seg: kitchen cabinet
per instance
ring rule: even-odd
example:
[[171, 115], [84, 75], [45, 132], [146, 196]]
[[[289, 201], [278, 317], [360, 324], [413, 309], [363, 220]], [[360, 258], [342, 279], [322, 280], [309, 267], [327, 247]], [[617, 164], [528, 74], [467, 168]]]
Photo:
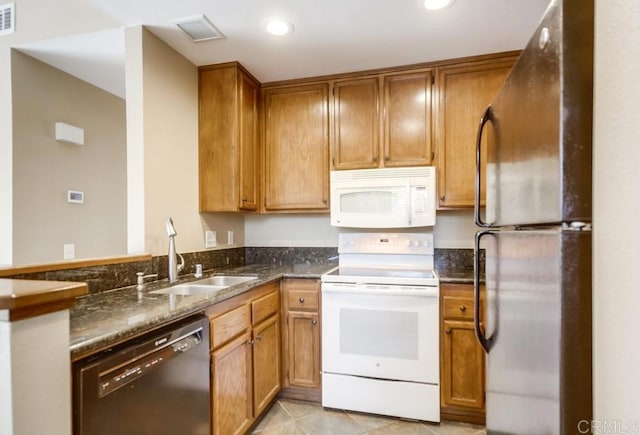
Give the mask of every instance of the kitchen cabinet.
[[[485, 363], [484, 352], [476, 339], [474, 325], [473, 285], [465, 284], [453, 284], [441, 283], [441, 343], [440, 356], [441, 364], [441, 419], [462, 421], [479, 424], [484, 424], [485, 418]], [[481, 296], [482, 304], [485, 297]]]
[[280, 291], [279, 282], [273, 282], [256, 288], [248, 292], [212, 306], [207, 312], [210, 320], [211, 374], [211, 402], [212, 434], [243, 434], [268, 407], [279, 392], [282, 386], [281, 357]]
[[316, 279], [284, 279], [283, 284], [283, 309], [286, 320], [283, 330], [283, 337], [284, 375], [282, 396], [292, 398], [316, 401], [321, 401], [321, 358], [320, 351], [321, 347], [320, 322], [320, 281]]
[[258, 206], [259, 167], [258, 142], [258, 109], [260, 85], [240, 64], [234, 62], [225, 64], [203, 67], [199, 69], [199, 193], [201, 212], [236, 211], [256, 211]]
[[[485, 56], [477, 60], [440, 66], [436, 68], [436, 82], [437, 94], [435, 114], [435, 140], [437, 160], [438, 192], [438, 204], [440, 208], [450, 208], [473, 207], [475, 198], [476, 146], [476, 138], [479, 121], [484, 111], [502, 85], [517, 57], [512, 53], [489, 58]], [[491, 129], [487, 126], [482, 148], [482, 171], [486, 166], [486, 141]], [[483, 188], [482, 194], [483, 202], [485, 196]]]
[[432, 164], [431, 131], [431, 101], [433, 77], [431, 67], [413, 70], [394, 72], [334, 81], [333, 86], [333, 114], [332, 123], [333, 129], [332, 158], [333, 170], [385, 167], [424, 166]]
[[330, 90], [327, 82], [301, 85], [268, 87], [263, 90], [264, 106], [264, 185], [263, 212], [288, 212], [293, 211], [316, 212], [328, 212], [329, 182], [328, 95]]

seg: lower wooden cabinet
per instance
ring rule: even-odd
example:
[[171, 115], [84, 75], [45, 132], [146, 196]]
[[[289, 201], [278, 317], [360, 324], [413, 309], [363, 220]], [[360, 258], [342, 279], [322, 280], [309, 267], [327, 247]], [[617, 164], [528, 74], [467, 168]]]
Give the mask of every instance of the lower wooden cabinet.
[[485, 424], [485, 354], [475, 337], [474, 319], [473, 285], [463, 284], [450, 284], [442, 283], [441, 289], [441, 418], [447, 420], [454, 420], [480, 424]]
[[321, 364], [320, 305], [320, 281], [316, 279], [284, 279], [283, 284], [283, 306], [285, 322], [283, 333], [284, 376], [282, 396], [292, 398], [316, 401], [321, 401]]
[[251, 332], [246, 332], [226, 345], [213, 352], [211, 358], [212, 434], [235, 434], [244, 433], [251, 425], [253, 420], [252, 391], [252, 355], [250, 343]]
[[207, 312], [210, 319], [211, 359], [211, 377], [212, 435], [240, 434], [245, 433], [268, 406], [280, 391], [282, 386], [280, 302], [280, 282], [273, 282], [256, 288], [244, 294], [212, 306]]

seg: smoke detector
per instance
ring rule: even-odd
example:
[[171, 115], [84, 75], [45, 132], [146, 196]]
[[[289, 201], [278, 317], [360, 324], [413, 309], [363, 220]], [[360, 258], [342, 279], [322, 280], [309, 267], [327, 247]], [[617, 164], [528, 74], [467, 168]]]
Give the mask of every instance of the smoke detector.
[[188, 17], [172, 21], [179, 27], [179, 28], [195, 42], [219, 39], [224, 39], [225, 37], [211, 22], [205, 15], [198, 15], [196, 16]]
[[10, 34], [15, 32], [15, 3], [9, 3], [0, 5], [0, 35]]

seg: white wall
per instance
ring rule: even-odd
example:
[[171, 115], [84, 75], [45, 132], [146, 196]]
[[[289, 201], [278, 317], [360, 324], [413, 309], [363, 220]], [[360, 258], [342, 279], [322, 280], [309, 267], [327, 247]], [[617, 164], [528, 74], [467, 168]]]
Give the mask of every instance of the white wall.
[[[355, 232], [360, 230], [338, 228], [330, 226], [330, 219], [328, 215], [310, 215], [246, 215], [245, 220], [245, 245], [253, 247], [264, 247], [268, 246], [277, 247], [287, 246], [324, 247], [337, 247], [338, 233], [343, 232]], [[433, 230], [436, 248], [473, 248], [475, 233], [477, 229], [474, 222], [472, 209], [461, 211], [441, 211], [437, 213], [436, 224]], [[414, 231], [424, 231], [424, 228], [418, 228]]]
[[198, 82], [197, 67], [147, 30], [142, 30], [143, 75], [142, 94], [143, 125], [144, 221], [145, 252], [155, 255], [167, 254], [168, 240], [165, 223], [167, 217], [172, 217], [177, 232], [176, 249], [180, 252], [205, 250], [204, 233], [205, 229], [213, 229], [218, 233], [219, 247], [228, 247], [226, 234], [229, 229], [234, 231], [234, 245], [244, 245], [244, 225], [243, 216], [238, 214], [222, 214], [200, 215], [198, 208]]
[[637, 124], [640, 119], [640, 84], [637, 79], [640, 68], [640, 2], [636, 0], [596, 0], [594, 127], [594, 296], [594, 364], [595, 420], [621, 425], [616, 433], [637, 433], [640, 428], [640, 316], [638, 312], [640, 305], [640, 226], [640, 183], [638, 173], [640, 158], [640, 131]]
[[[39, 0], [20, 0], [16, 5], [16, 32], [0, 37], [0, 107], [0, 126], [12, 126], [11, 100], [11, 47], [19, 44], [77, 33], [95, 31], [118, 27], [118, 24], [84, 0], [68, 0], [52, 2], [43, 2]], [[12, 263], [12, 131], [8, 128], [0, 128], [0, 265], [8, 265]]]
[[[117, 256], [126, 252], [126, 146], [125, 101], [118, 97], [16, 50], [12, 55], [14, 164], [13, 191], [14, 195], [13, 264], [18, 265], [63, 261], [63, 245], [71, 243], [75, 245], [75, 257], [80, 258]], [[85, 144], [81, 146], [56, 141], [54, 131], [58, 120], [85, 129]], [[67, 190], [81, 190], [85, 195], [83, 204], [69, 204], [66, 198]]]

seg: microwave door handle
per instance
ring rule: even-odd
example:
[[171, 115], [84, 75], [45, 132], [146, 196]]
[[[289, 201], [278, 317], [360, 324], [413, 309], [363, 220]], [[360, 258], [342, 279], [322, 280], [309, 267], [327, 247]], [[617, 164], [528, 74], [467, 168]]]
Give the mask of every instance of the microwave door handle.
[[480, 120], [477, 134], [476, 145], [476, 157], [475, 192], [474, 212], [476, 225], [483, 228], [490, 228], [492, 225], [483, 220], [480, 212], [481, 194], [482, 173], [481, 168], [481, 158], [482, 154], [481, 149], [482, 139], [482, 135], [484, 127], [488, 121], [493, 121], [493, 111], [490, 104], [485, 110]]

